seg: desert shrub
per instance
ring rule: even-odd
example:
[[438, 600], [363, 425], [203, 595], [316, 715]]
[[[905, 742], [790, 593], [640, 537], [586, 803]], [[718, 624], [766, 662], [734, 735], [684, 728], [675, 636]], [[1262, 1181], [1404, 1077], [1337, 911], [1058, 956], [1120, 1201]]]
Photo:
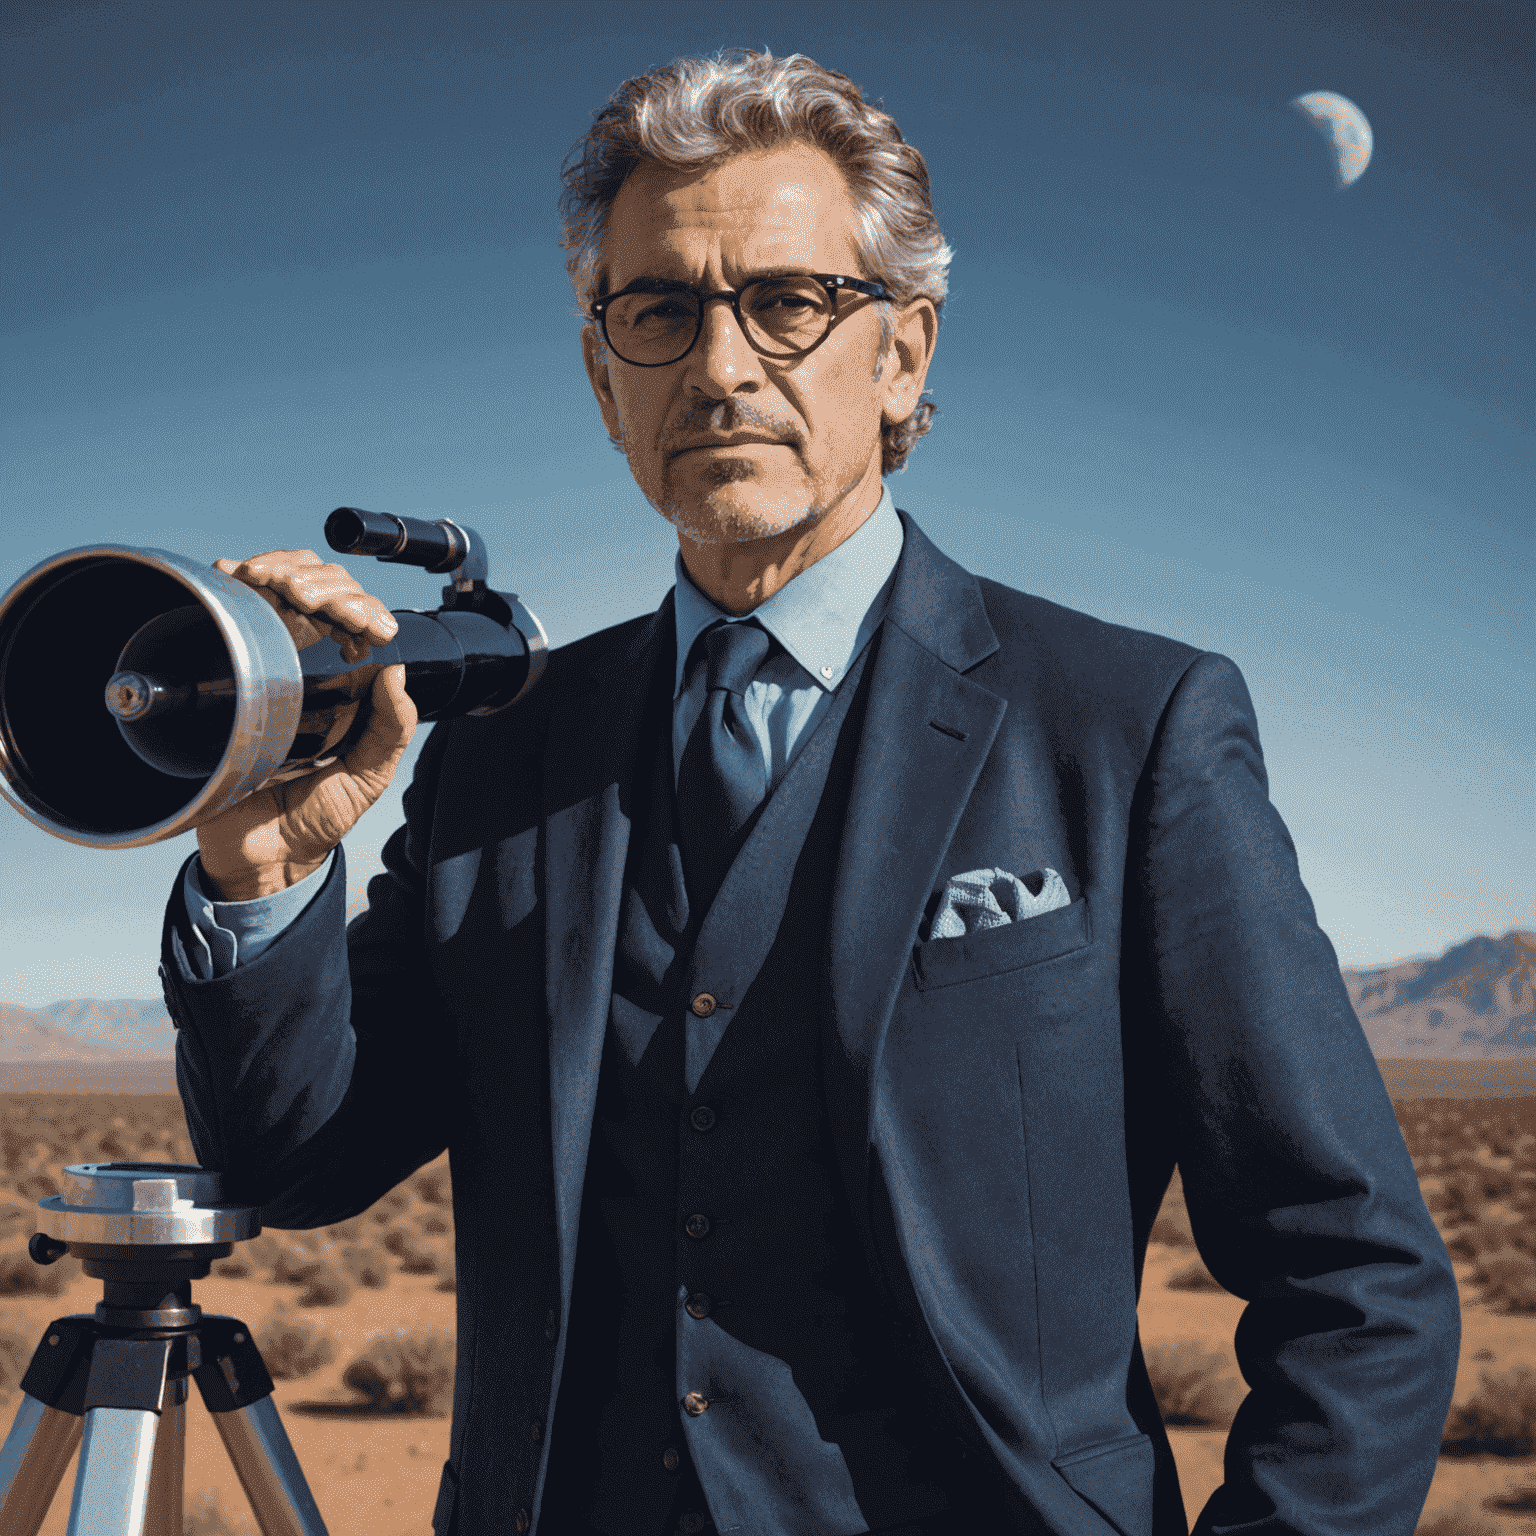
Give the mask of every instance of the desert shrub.
[[208, 1489], [186, 1499], [183, 1528], [184, 1536], [243, 1536], [252, 1529], [247, 1522], [232, 1523], [224, 1512], [220, 1496], [216, 1490]]
[[362, 1217], [355, 1217], [325, 1228], [325, 1234], [328, 1239], [337, 1243], [356, 1243], [365, 1237], [365, 1225]]
[[1247, 1390], [1232, 1372], [1228, 1357], [1219, 1350], [1209, 1351], [1196, 1339], [1185, 1339], [1146, 1346], [1144, 1355], [1151, 1382], [1165, 1422], [1171, 1425], [1199, 1425], [1228, 1428]]
[[29, 1335], [21, 1319], [3, 1316], [0, 1320], [0, 1403], [7, 1401], [25, 1373], [37, 1341]]
[[1511, 1169], [1484, 1163], [1475, 1170], [1475, 1175], [1478, 1179], [1484, 1199], [1488, 1201], [1504, 1201], [1514, 1192], [1517, 1180], [1515, 1172]]
[[1149, 1242], [1184, 1248], [1193, 1247], [1194, 1242], [1181, 1175], [1176, 1168], [1168, 1186], [1149, 1235]]
[[25, 1201], [33, 1204], [42, 1199], [57, 1195], [60, 1191], [59, 1181], [51, 1174], [39, 1171], [22, 1176], [15, 1181], [14, 1187], [18, 1196]]
[[388, 1258], [380, 1248], [372, 1244], [347, 1244], [340, 1249], [340, 1259], [342, 1268], [354, 1283], [367, 1289], [382, 1289], [388, 1284], [390, 1273]]
[[[230, 1258], [215, 1263], [214, 1273], [230, 1278], [242, 1278], [261, 1273], [268, 1284], [299, 1285], [315, 1290], [318, 1277], [327, 1276], [320, 1281], [320, 1291], [337, 1291], [337, 1281], [350, 1292], [349, 1283], [340, 1265], [340, 1255], [333, 1245], [316, 1232], [265, 1231], [242, 1244]], [[301, 1298], [301, 1305], [340, 1304], [327, 1301], [306, 1301]]]
[[329, 1262], [315, 1262], [304, 1275], [302, 1282], [303, 1287], [297, 1299], [300, 1307], [340, 1306], [345, 1304], [352, 1294], [352, 1282], [337, 1266]]
[[1416, 1529], [1416, 1536], [1499, 1536], [1499, 1527], [1494, 1523], [1483, 1519], [1464, 1503], [1422, 1519]]
[[443, 1256], [438, 1267], [439, 1279], [434, 1288], [437, 1292], [456, 1293], [456, 1263], [455, 1256], [451, 1252]]
[[71, 1255], [66, 1255], [50, 1265], [37, 1265], [24, 1247], [0, 1253], [0, 1296], [36, 1295], [54, 1297], [60, 1296], [81, 1272], [80, 1261]]
[[322, 1262], [315, 1243], [309, 1234], [295, 1234], [283, 1233], [275, 1237], [275, 1253], [271, 1269], [272, 1282], [278, 1284], [303, 1284], [311, 1278]]
[[1448, 1225], [1479, 1222], [1483, 1217], [1484, 1198], [1480, 1180], [1473, 1172], [1459, 1171], [1445, 1177], [1438, 1193], [1434, 1198], [1435, 1209]]
[[454, 1230], [451, 1217], [444, 1212], [429, 1209], [416, 1218], [416, 1224], [419, 1231], [426, 1235], [444, 1235]]
[[1527, 1481], [1519, 1484], [1512, 1484], [1483, 1501], [1483, 1507], [1499, 1513], [1518, 1514], [1536, 1514], [1536, 1482]]
[[1151, 1230], [1148, 1241], [1178, 1248], [1190, 1248], [1196, 1246], [1186, 1209], [1171, 1210], [1165, 1207], [1159, 1211]]
[[137, 1160], [138, 1146], [125, 1134], [126, 1128], [114, 1126], [98, 1136], [84, 1161], [105, 1163], [116, 1162], [128, 1162]]
[[449, 1170], [445, 1165], [422, 1169], [409, 1182], [420, 1199], [431, 1205], [451, 1205], [451, 1186]]
[[309, 1318], [295, 1315], [283, 1308], [276, 1308], [255, 1332], [255, 1341], [273, 1378], [280, 1380], [296, 1380], [305, 1378], [335, 1360], [335, 1348], [326, 1326]]
[[[313, 1260], [313, 1254], [295, 1245], [286, 1233], [263, 1231], [255, 1237], [240, 1244], [230, 1258], [246, 1265], [245, 1274], [261, 1274], [267, 1283], [297, 1283], [291, 1272], [296, 1267], [303, 1267]], [[291, 1277], [285, 1280], [279, 1280], [279, 1274]], [[216, 1266], [215, 1272], [224, 1273]]]
[[397, 1188], [388, 1192], [377, 1201], [364, 1214], [368, 1219], [381, 1226], [389, 1226], [410, 1207], [410, 1196], [401, 1189]]
[[1522, 1458], [1536, 1453], [1536, 1369], [1519, 1365], [1511, 1371], [1498, 1376], [1486, 1371], [1481, 1374], [1481, 1388], [1465, 1403], [1453, 1404], [1443, 1432], [1441, 1454], [1456, 1456], [1488, 1454]]
[[11, 1181], [41, 1173], [52, 1179], [64, 1164], [103, 1160], [98, 1155], [103, 1137], [110, 1136], [136, 1160], [196, 1163], [179, 1101], [175, 1095], [0, 1093], [0, 1159]]
[[1456, 1228], [1446, 1234], [1445, 1241], [1452, 1256], [1466, 1262], [1474, 1262], [1486, 1256], [1515, 1249], [1523, 1234], [1514, 1224], [1495, 1220], [1484, 1220]]
[[360, 1355], [347, 1365], [342, 1383], [358, 1394], [376, 1411], [444, 1417], [451, 1411], [455, 1356], [454, 1334], [445, 1330], [402, 1328], [375, 1335]]
[[403, 1274], [433, 1274], [439, 1270], [440, 1254], [424, 1246], [406, 1229], [394, 1228], [386, 1233], [383, 1240], [385, 1249], [398, 1259]]
[[1511, 1250], [1484, 1256], [1473, 1275], [1473, 1283], [1481, 1287], [1483, 1301], [1504, 1314], [1521, 1315], [1536, 1313], [1536, 1259], [1524, 1252]]
[[1166, 1282], [1167, 1288], [1184, 1291], [1211, 1292], [1225, 1293], [1225, 1289], [1215, 1278], [1201, 1261], [1196, 1261], [1175, 1273]]

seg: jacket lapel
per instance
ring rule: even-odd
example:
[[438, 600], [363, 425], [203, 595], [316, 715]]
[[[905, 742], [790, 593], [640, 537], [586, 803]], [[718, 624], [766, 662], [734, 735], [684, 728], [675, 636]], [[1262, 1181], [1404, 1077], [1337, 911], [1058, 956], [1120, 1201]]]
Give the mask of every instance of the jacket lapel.
[[905, 540], [892, 594], [878, 637], [832, 898], [829, 943], [830, 1022], [825, 1055], [829, 1109], [846, 1189], [862, 1222], [871, 1132], [872, 1092], [881, 1046], [930, 890], [1007, 708], [1006, 701], [962, 674], [999, 648], [974, 577], [939, 552], [903, 512]]
[[553, 707], [544, 764], [545, 985], [548, 1019], [553, 1158], [563, 1289], [571, 1285], [583, 1179], [609, 1006], [631, 820], [630, 795], [643, 718], [658, 664], [668, 659], [675, 627], [671, 593], [656, 612], [596, 658]]

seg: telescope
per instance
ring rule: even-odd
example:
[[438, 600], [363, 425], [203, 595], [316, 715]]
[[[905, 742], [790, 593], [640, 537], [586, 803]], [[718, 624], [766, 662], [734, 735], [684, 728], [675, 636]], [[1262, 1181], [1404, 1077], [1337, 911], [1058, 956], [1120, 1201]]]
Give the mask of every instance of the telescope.
[[423, 721], [495, 713], [514, 704], [538, 684], [547, 658], [546, 632], [517, 596], [490, 590], [485, 545], [476, 532], [447, 518], [430, 521], [341, 507], [329, 514], [324, 531], [331, 549], [449, 575], [437, 610], [395, 610], [399, 633], [360, 662], [349, 662], [329, 636], [298, 649], [275, 609], [254, 589], [214, 568], [164, 550], [105, 544], [68, 549], [31, 568], [0, 600], [0, 794], [33, 823], [60, 839], [95, 848], [134, 848], [172, 838], [218, 815], [251, 792], [316, 771], [346, 754], [366, 729], [370, 688], [382, 667], [404, 664], [407, 688]]

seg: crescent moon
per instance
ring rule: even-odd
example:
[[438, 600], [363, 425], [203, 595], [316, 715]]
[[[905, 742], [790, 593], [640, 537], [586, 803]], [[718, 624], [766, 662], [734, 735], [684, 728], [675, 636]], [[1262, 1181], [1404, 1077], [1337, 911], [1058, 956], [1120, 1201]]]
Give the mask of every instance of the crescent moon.
[[1289, 104], [1308, 118], [1329, 143], [1334, 157], [1338, 186], [1341, 190], [1357, 180], [1369, 164], [1373, 148], [1373, 134], [1367, 118], [1355, 104], [1341, 95], [1330, 91], [1316, 91], [1294, 97]]

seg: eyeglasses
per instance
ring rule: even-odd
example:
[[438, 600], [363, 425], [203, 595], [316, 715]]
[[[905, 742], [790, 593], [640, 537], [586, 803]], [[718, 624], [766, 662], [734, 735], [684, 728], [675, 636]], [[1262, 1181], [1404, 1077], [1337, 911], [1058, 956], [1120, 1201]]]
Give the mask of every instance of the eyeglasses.
[[836, 295], [849, 290], [879, 300], [890, 299], [883, 285], [847, 276], [816, 274], [786, 274], [755, 279], [739, 289], [705, 293], [690, 285], [668, 279], [642, 278], [616, 294], [592, 301], [590, 316], [600, 326], [607, 345], [621, 359], [636, 366], [657, 368], [683, 359], [701, 335], [705, 304], [716, 299], [729, 299], [742, 332], [757, 354], [776, 361], [789, 361], [813, 351], [826, 339], [837, 320]]

